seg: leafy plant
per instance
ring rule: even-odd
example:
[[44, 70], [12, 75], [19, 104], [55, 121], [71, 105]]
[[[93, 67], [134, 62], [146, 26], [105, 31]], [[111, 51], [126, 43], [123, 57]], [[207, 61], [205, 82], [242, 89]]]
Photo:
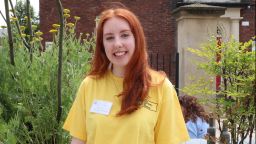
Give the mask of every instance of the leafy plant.
[[63, 57], [62, 96], [63, 115], [59, 124], [56, 120], [57, 110], [57, 77], [58, 55], [58, 28], [58, 24], [54, 24], [53, 29], [54, 40], [51, 46], [50, 46], [43, 52], [41, 48], [42, 33], [34, 34], [33, 41], [34, 49], [32, 54], [33, 58], [33, 61], [30, 60], [30, 52], [24, 45], [24, 44], [18, 34], [14, 34], [16, 40], [14, 41], [15, 61], [15, 66], [10, 64], [8, 54], [8, 43], [7, 38], [3, 38], [1, 43], [0, 54], [0, 109], [3, 111], [0, 114], [0, 124], [1, 130], [0, 143], [31, 143], [35, 144], [44, 143], [56, 143], [57, 139], [59, 143], [68, 143], [70, 138], [68, 134], [63, 131], [61, 127], [72, 102], [79, 84], [82, 80], [84, 75], [88, 71], [91, 54], [90, 50], [95, 46], [95, 40], [94, 35], [85, 34], [81, 34], [76, 38], [75, 29], [77, 20], [72, 26], [67, 26], [70, 22], [66, 17], [64, 30]]
[[[251, 51], [252, 42], [255, 38], [252, 39], [244, 43], [240, 43], [233, 38], [226, 42], [224, 42], [220, 45], [217, 44], [216, 38], [212, 38], [209, 42], [205, 44], [199, 49], [188, 48], [189, 51], [205, 60], [197, 63], [197, 67], [207, 73], [211, 78], [218, 76], [222, 78], [219, 90], [210, 89], [208, 85], [212, 82], [204, 80], [204, 83], [200, 80], [191, 85], [188, 86], [183, 89], [183, 92], [188, 93], [192, 93], [196, 95], [206, 94], [203, 96], [216, 94], [217, 98], [215, 99], [212, 98], [208, 100], [209, 103], [213, 102], [216, 106], [214, 110], [213, 110], [217, 117], [219, 124], [219, 130], [222, 131], [222, 127], [220, 123], [220, 118], [223, 118], [227, 120], [228, 127], [231, 134], [232, 143], [243, 143], [245, 138], [248, 136], [251, 144], [252, 140], [252, 135], [254, 131], [255, 123], [255, 115], [256, 105], [255, 101], [256, 97], [255, 86], [256, 88], [255, 59], [255, 51]], [[218, 55], [220, 59], [219, 61], [216, 60]]]

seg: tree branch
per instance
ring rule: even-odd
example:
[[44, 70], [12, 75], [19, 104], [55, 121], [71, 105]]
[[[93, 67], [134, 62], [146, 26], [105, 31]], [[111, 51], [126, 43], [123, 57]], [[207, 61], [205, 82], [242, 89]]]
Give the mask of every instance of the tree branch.
[[9, 9], [8, 0], [3, 1], [5, 2], [5, 6], [6, 18], [7, 25], [8, 35], [8, 39], [10, 54], [10, 61], [12, 65], [15, 65], [14, 58], [14, 54], [13, 39], [11, 27], [9, 13]]
[[2, 17], [6, 23], [7, 25], [7, 21], [1, 11], [0, 9], [0, 13]]
[[63, 9], [63, 8], [60, 0], [56, 0], [56, 1], [58, 8], [59, 18], [60, 22], [59, 37], [58, 43], [59, 47], [58, 64], [58, 83], [57, 87], [58, 97], [58, 107], [57, 116], [56, 118], [58, 123], [60, 122], [62, 110], [62, 106], [61, 89], [62, 85], [61, 81], [62, 75], [62, 57], [63, 41], [64, 24]]
[[30, 50], [29, 48], [30, 52], [30, 60], [32, 63], [33, 54], [32, 56], [33, 52], [33, 44], [31, 43], [33, 38], [32, 26], [31, 21], [30, 6], [30, 0], [26, 0], [26, 9], [28, 20], [28, 24], [27, 25], [29, 32], [30, 37], [29, 38], [29, 42]]
[[[25, 39], [26, 38], [23, 38], [21, 34], [22, 34], [20, 29], [20, 25], [18, 20], [14, 22], [16, 23], [15, 24], [17, 28], [19, 34], [23, 42], [23, 43], [28, 50], [30, 50], [30, 46], [29, 45]], [[13, 5], [11, 0], [9, 0], [11, 8], [12, 8], [13, 13], [14, 17], [17, 17], [16, 12]]]

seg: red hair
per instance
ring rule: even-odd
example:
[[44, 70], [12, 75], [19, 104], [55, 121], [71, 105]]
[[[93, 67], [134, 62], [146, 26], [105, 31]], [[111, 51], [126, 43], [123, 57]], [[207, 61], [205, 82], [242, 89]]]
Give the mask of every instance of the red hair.
[[96, 47], [95, 52], [93, 57], [91, 70], [89, 74], [97, 77], [101, 77], [107, 72], [110, 62], [106, 55], [103, 43], [103, 27], [106, 21], [111, 18], [116, 17], [122, 18], [128, 22], [132, 32], [135, 38], [135, 50], [133, 55], [126, 67], [125, 70], [123, 85], [123, 90], [119, 96], [122, 96], [122, 100], [121, 109], [117, 115], [121, 116], [122, 115], [131, 113], [138, 109], [139, 107], [145, 99], [148, 93], [150, 85], [151, 78], [149, 74], [149, 68], [147, 56], [147, 51], [145, 38], [143, 29], [137, 17], [130, 11], [126, 9], [120, 8], [115, 9], [109, 9], [102, 12], [97, 28], [96, 43]]

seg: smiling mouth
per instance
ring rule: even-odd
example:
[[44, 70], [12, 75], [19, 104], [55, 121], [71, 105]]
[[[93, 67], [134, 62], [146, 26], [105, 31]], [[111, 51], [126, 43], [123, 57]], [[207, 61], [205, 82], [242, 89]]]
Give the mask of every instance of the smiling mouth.
[[115, 52], [114, 55], [114, 56], [119, 57], [123, 56], [128, 52], [126, 51], [117, 51], [119, 52]]

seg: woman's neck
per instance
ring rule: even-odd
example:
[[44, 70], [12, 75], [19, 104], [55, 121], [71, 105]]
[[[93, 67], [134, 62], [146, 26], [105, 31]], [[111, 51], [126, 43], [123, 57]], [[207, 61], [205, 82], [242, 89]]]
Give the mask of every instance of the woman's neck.
[[117, 76], [120, 77], [124, 77], [124, 68], [122, 67], [112, 66], [111, 70], [112, 68], [112, 73]]

